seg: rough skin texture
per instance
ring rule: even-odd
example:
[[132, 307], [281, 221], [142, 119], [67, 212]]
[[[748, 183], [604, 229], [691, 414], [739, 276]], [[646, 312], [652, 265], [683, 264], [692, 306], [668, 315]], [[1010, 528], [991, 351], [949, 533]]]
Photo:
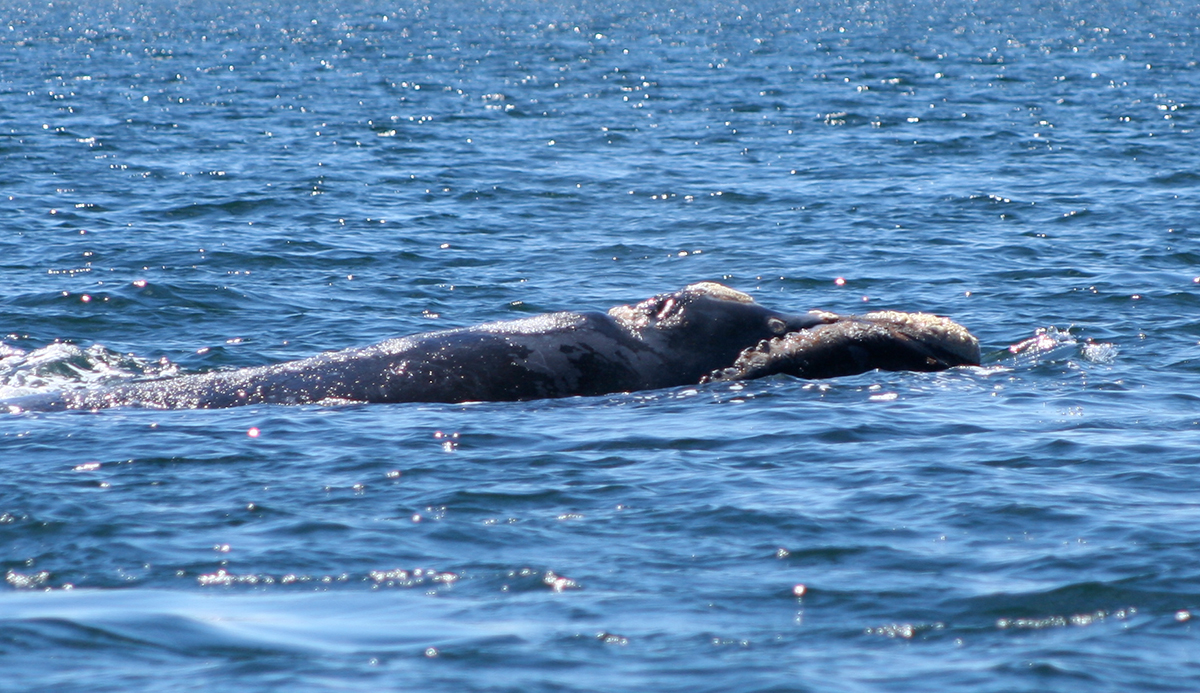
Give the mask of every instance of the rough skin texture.
[[978, 340], [960, 325], [948, 319], [928, 314], [884, 311], [857, 316], [838, 316], [835, 321], [768, 340], [742, 352], [731, 367], [715, 371], [704, 380], [739, 380], [759, 378], [776, 374], [786, 374], [803, 378], [825, 378], [852, 375], [875, 369], [887, 370], [938, 371], [961, 365], [978, 365], [981, 356]]

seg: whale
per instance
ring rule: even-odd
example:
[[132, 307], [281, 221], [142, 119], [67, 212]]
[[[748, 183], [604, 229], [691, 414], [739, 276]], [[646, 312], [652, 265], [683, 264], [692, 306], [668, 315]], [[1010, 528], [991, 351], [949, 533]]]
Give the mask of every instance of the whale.
[[886, 311], [847, 316], [817, 309], [792, 315], [764, 307], [748, 294], [715, 282], [702, 282], [606, 311], [560, 312], [394, 338], [369, 346], [326, 352], [305, 359], [265, 365], [30, 394], [0, 401], [9, 412], [106, 409], [116, 407], [163, 409], [208, 409], [260, 404], [434, 403], [501, 402], [597, 395], [760, 378], [779, 374], [802, 378], [832, 378], [875, 370], [931, 372], [980, 363], [979, 342], [967, 329], [947, 318], [929, 314]]

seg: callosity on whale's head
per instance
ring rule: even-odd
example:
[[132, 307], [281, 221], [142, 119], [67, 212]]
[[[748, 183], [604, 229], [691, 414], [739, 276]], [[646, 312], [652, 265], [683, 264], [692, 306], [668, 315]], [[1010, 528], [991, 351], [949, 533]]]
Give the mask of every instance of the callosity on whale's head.
[[690, 337], [698, 337], [697, 331], [736, 334], [738, 341], [744, 341], [748, 332], [758, 333], [766, 330], [764, 337], [778, 336], [827, 321], [820, 313], [792, 315], [775, 312], [760, 305], [748, 294], [715, 282], [699, 282], [687, 286], [676, 292], [660, 294], [635, 304], [614, 307], [607, 312], [628, 329], [645, 335], [649, 332], [686, 334]]
[[937, 352], [935, 359], [949, 367], [964, 365], [979, 365], [981, 358], [981, 351], [978, 339], [963, 326], [947, 318], [926, 313], [910, 313], [895, 311], [878, 311], [865, 314], [861, 318], [880, 324], [889, 324], [899, 333], [912, 340], [920, 342], [928, 349]]
[[616, 306], [608, 311], [609, 315], [628, 328], [641, 331], [648, 328], [667, 329], [682, 322], [684, 307], [703, 296], [739, 304], [755, 304], [754, 299], [747, 294], [713, 282], [702, 282], [688, 286], [676, 292], [660, 294], [631, 305]]
[[632, 337], [663, 357], [671, 370], [680, 375], [679, 382], [696, 381], [710, 371], [730, 365], [742, 351], [762, 341], [821, 324], [829, 319], [827, 314], [814, 313], [795, 315], [776, 312], [759, 304], [747, 294], [714, 282], [703, 282], [689, 285], [678, 291], [659, 295], [632, 305], [618, 306], [607, 312]]

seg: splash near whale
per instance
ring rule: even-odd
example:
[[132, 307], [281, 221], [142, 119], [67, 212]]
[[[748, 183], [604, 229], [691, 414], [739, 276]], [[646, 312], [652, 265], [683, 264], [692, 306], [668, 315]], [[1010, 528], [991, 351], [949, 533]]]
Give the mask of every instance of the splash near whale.
[[850, 317], [822, 311], [793, 314], [776, 312], [758, 304], [751, 296], [717, 283], [701, 282], [633, 304], [615, 307], [606, 312], [562, 312], [396, 338], [370, 346], [323, 353], [306, 359], [269, 365], [34, 394], [2, 401], [9, 411], [86, 410], [119, 407], [167, 409], [220, 408], [257, 404], [325, 404], [363, 402], [426, 402], [511, 401], [596, 395], [788, 374], [799, 378], [824, 378], [857, 374], [874, 369], [932, 371], [980, 363], [979, 341], [963, 327], [946, 318], [926, 314], [885, 311]]

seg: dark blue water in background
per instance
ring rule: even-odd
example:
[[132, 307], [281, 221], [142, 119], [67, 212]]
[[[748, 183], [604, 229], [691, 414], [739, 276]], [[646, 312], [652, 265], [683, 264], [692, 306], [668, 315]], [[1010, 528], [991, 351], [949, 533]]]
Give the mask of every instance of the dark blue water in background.
[[853, 691], [1193, 691], [1200, 676], [1200, 376], [1199, 14], [1191, 2], [917, 2], [692, 3], [655, 9], [614, 2], [267, 3], [0, 3], [0, 395], [113, 379], [269, 363], [410, 333], [563, 309], [603, 309], [702, 280], [720, 280], [782, 310], [930, 310], [967, 324], [985, 343], [985, 367], [938, 374], [878, 373], [820, 382], [786, 379], [518, 404], [298, 407], [5, 415], [0, 421], [0, 688], [10, 690]]

